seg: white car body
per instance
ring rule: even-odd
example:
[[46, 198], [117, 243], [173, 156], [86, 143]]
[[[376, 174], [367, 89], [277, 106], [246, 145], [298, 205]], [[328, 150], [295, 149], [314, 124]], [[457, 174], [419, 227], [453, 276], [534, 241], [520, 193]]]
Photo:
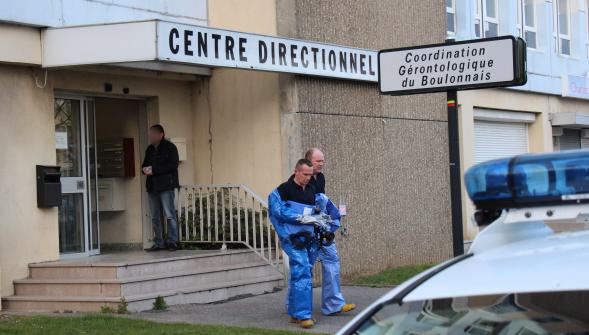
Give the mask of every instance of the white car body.
[[402, 303], [435, 299], [494, 295], [517, 293], [589, 291], [589, 229], [589, 204], [580, 204], [507, 210], [493, 223], [479, 233], [467, 254], [460, 259], [449, 260], [414, 277], [395, 288], [371, 305], [338, 332], [339, 335], [350, 334], [380, 306], [394, 299]]

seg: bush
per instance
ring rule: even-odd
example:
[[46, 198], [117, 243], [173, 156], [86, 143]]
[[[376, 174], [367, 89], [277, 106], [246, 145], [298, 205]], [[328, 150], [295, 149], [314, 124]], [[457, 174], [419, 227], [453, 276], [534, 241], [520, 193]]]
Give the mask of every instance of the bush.
[[115, 309], [112, 307], [107, 305], [103, 305], [102, 307], [101, 305], [101, 313], [106, 314], [113, 314], [115, 313]]
[[165, 300], [163, 297], [159, 296], [157, 296], [153, 304], [153, 309], [156, 310], [165, 310], [169, 307], [165, 301]]
[[128, 303], [124, 297], [122, 297], [118, 305], [117, 309], [117, 313], [120, 314], [126, 314], [129, 312], [128, 309]]

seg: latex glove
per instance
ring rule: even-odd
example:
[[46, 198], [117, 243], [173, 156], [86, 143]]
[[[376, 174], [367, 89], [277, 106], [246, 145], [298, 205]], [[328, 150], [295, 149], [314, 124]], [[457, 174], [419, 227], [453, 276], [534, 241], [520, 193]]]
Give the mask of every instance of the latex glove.
[[298, 219], [296, 220], [303, 224], [315, 224], [318, 222], [318, 218], [312, 215], [299, 215]]

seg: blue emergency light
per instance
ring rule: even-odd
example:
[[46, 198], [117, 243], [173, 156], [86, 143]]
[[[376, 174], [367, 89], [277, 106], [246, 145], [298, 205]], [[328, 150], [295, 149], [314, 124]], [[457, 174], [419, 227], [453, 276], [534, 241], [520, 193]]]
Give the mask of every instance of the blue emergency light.
[[544, 154], [529, 154], [484, 162], [470, 168], [465, 174], [465, 181], [467, 192], [478, 209], [492, 209], [515, 208], [574, 203], [589, 202], [589, 150], [576, 150]]

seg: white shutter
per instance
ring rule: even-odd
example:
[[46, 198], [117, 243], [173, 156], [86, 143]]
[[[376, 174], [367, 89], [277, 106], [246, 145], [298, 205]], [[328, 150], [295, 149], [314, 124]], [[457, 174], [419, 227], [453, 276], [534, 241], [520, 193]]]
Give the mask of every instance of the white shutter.
[[522, 154], [528, 152], [528, 125], [524, 123], [498, 122], [475, 120], [474, 124], [475, 146], [475, 159], [477, 163], [489, 160]]

